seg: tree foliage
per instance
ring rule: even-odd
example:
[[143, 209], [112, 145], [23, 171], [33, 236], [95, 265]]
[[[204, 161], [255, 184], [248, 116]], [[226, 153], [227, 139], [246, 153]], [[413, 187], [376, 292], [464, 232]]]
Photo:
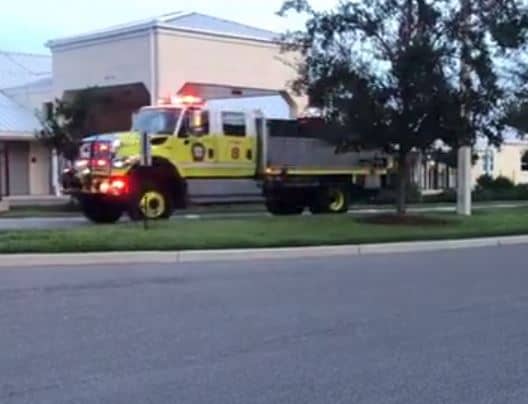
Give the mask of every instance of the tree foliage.
[[527, 11], [521, 1], [509, 0], [373, 0], [343, 1], [333, 10], [315, 11], [306, 0], [292, 0], [284, 2], [280, 15], [292, 11], [308, 14], [305, 30], [287, 33], [284, 38], [284, 49], [298, 51], [304, 56], [294, 88], [309, 95], [312, 103], [322, 108], [326, 117], [343, 125], [351, 136], [342, 138], [340, 142], [345, 143], [358, 138], [364, 147], [378, 147], [397, 156], [400, 181], [398, 210], [404, 213], [408, 155], [412, 150], [430, 150], [437, 139], [452, 147], [475, 142], [478, 136], [486, 136], [493, 144], [501, 144], [505, 121], [504, 102], [506, 97], [497, 63], [498, 59], [511, 62], [514, 54], [509, 50], [522, 47], [526, 43]]
[[90, 109], [92, 105], [98, 101], [98, 97], [95, 90], [89, 89], [78, 93], [69, 100], [63, 99], [54, 99], [50, 113], [40, 118], [42, 129], [36, 134], [38, 139], [44, 144], [49, 147], [56, 150], [62, 156], [68, 160], [73, 161], [77, 156], [79, 146], [83, 138], [88, 135], [88, 128], [90, 127], [91, 119]]

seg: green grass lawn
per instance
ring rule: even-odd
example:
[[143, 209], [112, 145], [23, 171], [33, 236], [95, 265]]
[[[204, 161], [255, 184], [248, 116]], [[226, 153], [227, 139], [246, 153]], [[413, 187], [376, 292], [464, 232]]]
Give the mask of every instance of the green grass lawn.
[[[12, 207], [10, 211], [0, 213], [0, 220], [4, 218], [14, 219], [18, 218], [75, 217], [83, 215], [75, 204], [64, 204], [53, 206], [32, 206]], [[241, 203], [237, 204], [214, 204], [194, 205], [183, 211], [177, 211], [176, 214], [211, 214], [220, 215], [224, 214], [228, 215], [233, 214], [258, 213], [266, 211], [263, 203]], [[420, 208], [422, 209], [431, 208], [455, 207], [454, 203], [429, 203], [425, 204], [410, 204], [408, 209]], [[394, 209], [394, 205], [379, 205], [355, 204], [351, 206], [351, 210], [364, 209]], [[528, 201], [519, 201], [507, 202], [497, 202], [475, 203], [475, 207], [491, 208], [495, 205], [500, 205], [506, 203], [512, 203], [528, 206]]]
[[[13, 207], [7, 212], [0, 213], [0, 220], [3, 218], [20, 218], [63, 217], [67, 217], [82, 216], [82, 213], [76, 205], [70, 204], [62, 204], [64, 205], [46, 206], [27, 206]], [[179, 211], [176, 213], [187, 214], [202, 214], [206, 213], [215, 214], [221, 214], [257, 212], [264, 212], [265, 208], [263, 204], [253, 203], [249, 204], [228, 204], [194, 205], [183, 211]]]
[[318, 216], [201, 220], [178, 220], [160, 223], [152, 223], [150, 229], [144, 230], [141, 224], [125, 224], [109, 226], [94, 226], [65, 230], [11, 231], [0, 232], [0, 253], [49, 252], [84, 252], [107, 251], [171, 250], [301, 246], [358, 244], [403, 241], [452, 239], [461, 238], [528, 234], [528, 207], [515, 209], [489, 210], [477, 212], [472, 218], [460, 218], [450, 214], [430, 215], [426, 217], [443, 219], [444, 224], [424, 226], [380, 225], [369, 224], [353, 216]]

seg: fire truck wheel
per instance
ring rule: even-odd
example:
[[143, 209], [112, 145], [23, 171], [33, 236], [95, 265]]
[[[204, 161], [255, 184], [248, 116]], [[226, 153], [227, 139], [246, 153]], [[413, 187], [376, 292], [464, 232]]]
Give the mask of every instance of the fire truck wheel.
[[81, 202], [81, 207], [84, 214], [86, 218], [93, 222], [97, 224], [112, 224], [118, 222], [122, 216], [123, 212], [123, 208], [114, 204], [102, 201], [94, 200], [85, 200]]
[[158, 220], [167, 219], [171, 217], [174, 210], [174, 204], [168, 193], [160, 187], [153, 184], [144, 187], [144, 189], [135, 197], [131, 207], [129, 208], [128, 213], [131, 220], [137, 221], [146, 219], [153, 220]]
[[347, 213], [350, 205], [350, 196], [345, 186], [331, 186], [321, 190], [315, 198], [310, 207], [311, 214], [322, 214], [326, 213], [331, 214], [340, 214]]
[[273, 215], [281, 216], [288, 215], [300, 215], [304, 210], [304, 206], [299, 205], [295, 203], [278, 200], [266, 200], [266, 207], [269, 213]]

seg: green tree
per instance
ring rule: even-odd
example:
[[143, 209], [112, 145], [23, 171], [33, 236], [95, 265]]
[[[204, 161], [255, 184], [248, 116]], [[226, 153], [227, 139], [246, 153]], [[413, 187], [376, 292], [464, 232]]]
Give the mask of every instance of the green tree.
[[66, 100], [57, 99], [53, 102], [52, 107], [48, 114], [40, 118], [42, 129], [35, 134], [41, 142], [50, 148], [57, 150], [58, 154], [72, 162], [77, 156], [79, 146], [83, 138], [88, 135], [88, 128], [90, 127], [92, 116], [90, 112], [92, 105], [98, 101], [98, 97], [94, 89], [89, 89], [78, 93], [70, 99]]
[[307, 92], [312, 102], [322, 108], [327, 118], [341, 123], [351, 135], [340, 141], [359, 140], [363, 146], [382, 148], [396, 156], [399, 181], [397, 207], [399, 213], [405, 213], [406, 190], [409, 153], [415, 150], [429, 150], [434, 142], [439, 139], [454, 148], [475, 142], [478, 136], [485, 136], [494, 144], [501, 144], [505, 118], [504, 106], [505, 91], [501, 88], [497, 60], [510, 61], [516, 56], [510, 49], [519, 49], [525, 42], [526, 10], [521, 2], [510, 0], [376, 0], [342, 1], [335, 9], [321, 12], [313, 10], [307, 0], [291, 0], [285, 2], [279, 14], [284, 14], [291, 10], [308, 15], [305, 30], [285, 34], [285, 49], [300, 52], [305, 60], [299, 67], [299, 78], [294, 84], [295, 90]]

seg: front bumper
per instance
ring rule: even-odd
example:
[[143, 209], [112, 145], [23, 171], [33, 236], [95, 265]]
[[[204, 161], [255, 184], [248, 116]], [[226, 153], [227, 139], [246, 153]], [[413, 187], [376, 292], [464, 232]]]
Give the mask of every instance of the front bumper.
[[118, 201], [126, 201], [127, 197], [127, 192], [113, 193], [115, 192], [101, 192], [101, 184], [110, 182], [112, 178], [106, 175], [80, 175], [73, 170], [64, 172], [61, 178], [62, 193], [78, 199], [86, 198], [91, 196], [105, 198], [103, 199]]

